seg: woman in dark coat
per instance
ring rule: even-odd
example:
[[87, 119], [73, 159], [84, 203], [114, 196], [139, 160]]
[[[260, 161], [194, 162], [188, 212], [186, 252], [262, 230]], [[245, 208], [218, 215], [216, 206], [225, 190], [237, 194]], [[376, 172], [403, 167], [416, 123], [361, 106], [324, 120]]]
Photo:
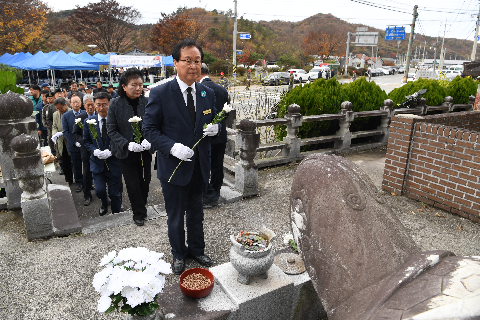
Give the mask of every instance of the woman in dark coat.
[[[142, 226], [147, 216], [147, 201], [151, 176], [151, 170], [152, 152], [150, 143], [142, 137], [139, 143], [135, 142], [134, 132], [132, 118], [137, 117], [143, 118], [148, 100], [144, 95], [143, 88], [143, 75], [141, 71], [135, 68], [130, 68], [122, 74], [119, 84], [118, 91], [118, 97], [111, 100], [108, 111], [106, 123], [107, 125], [107, 133], [111, 140], [111, 151], [114, 156], [118, 158], [119, 162], [126, 186], [133, 213], [133, 220], [138, 226]], [[142, 121], [138, 122], [141, 131], [141, 127]]]

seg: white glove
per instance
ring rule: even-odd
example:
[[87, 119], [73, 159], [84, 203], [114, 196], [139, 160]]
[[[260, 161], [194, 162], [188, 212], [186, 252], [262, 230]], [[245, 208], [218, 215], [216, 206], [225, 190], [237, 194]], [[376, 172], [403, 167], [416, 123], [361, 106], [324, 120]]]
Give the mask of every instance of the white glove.
[[80, 148], [81, 146], [82, 145], [78, 142], [76, 142], [75, 145], [76, 147]]
[[208, 124], [204, 131], [203, 131], [205, 136], [213, 136], [217, 135], [219, 130], [218, 128], [218, 124]]
[[98, 149], [95, 149], [93, 153], [93, 155], [99, 159], [103, 159], [101, 158], [102, 154], [102, 151]]
[[110, 150], [108, 149], [106, 149], [101, 152], [103, 156], [103, 159], [106, 159], [112, 156], [112, 154]]
[[141, 145], [135, 142], [130, 142], [128, 146], [128, 150], [132, 152], [142, 152], [144, 149], [145, 148]]
[[171, 154], [181, 160], [186, 161], [190, 161], [192, 160], [188, 158], [191, 158], [194, 154], [193, 150], [187, 147], [180, 143], [175, 143], [170, 152]]
[[55, 144], [57, 140], [57, 139], [64, 134], [62, 133], [64, 132], [58, 132], [52, 136], [51, 139]]
[[151, 147], [151, 143], [150, 143], [145, 139], [144, 139], [141, 144], [144, 148], [144, 150], [149, 150]]

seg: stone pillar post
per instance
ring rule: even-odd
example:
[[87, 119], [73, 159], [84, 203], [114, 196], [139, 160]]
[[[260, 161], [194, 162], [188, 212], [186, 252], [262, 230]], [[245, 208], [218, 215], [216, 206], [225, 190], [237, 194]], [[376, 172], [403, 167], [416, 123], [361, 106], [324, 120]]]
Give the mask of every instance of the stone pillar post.
[[297, 136], [299, 129], [302, 125], [302, 116], [300, 112], [300, 106], [296, 104], [293, 104], [288, 107], [288, 112], [284, 117], [290, 121], [287, 125], [287, 136], [282, 140], [288, 144], [288, 147], [282, 150], [282, 155], [290, 158], [290, 161], [294, 161], [298, 159], [300, 155], [300, 140]]
[[384, 134], [384, 135], [381, 141], [385, 143], [386, 144], [388, 143], [389, 129], [389, 123], [391, 118], [394, 114], [393, 103], [393, 101], [389, 99], [385, 99], [387, 100], [384, 100], [383, 105], [380, 109], [388, 112], [387, 116], [386, 114], [381, 116], [381, 121], [380, 125], [377, 129], [383, 130]]
[[233, 110], [229, 112], [225, 122], [227, 129], [227, 139], [225, 151], [225, 154], [233, 158], [235, 158], [235, 149], [236, 147], [234, 138], [232, 138], [231, 134], [229, 138], [229, 128], [232, 129], [236, 129], [236, 110]]
[[341, 150], [345, 149], [349, 149], [351, 144], [351, 133], [349, 129], [351, 123], [354, 119], [354, 115], [352, 110], [353, 106], [351, 102], [347, 101], [341, 103], [341, 107], [340, 114], [346, 116], [342, 119], [341, 119], [339, 124], [340, 128], [336, 133], [336, 135], [341, 137], [341, 140], [335, 141], [334, 147]]
[[235, 166], [235, 188], [239, 190], [242, 194], [245, 197], [257, 195], [258, 191], [258, 168], [254, 161], [256, 150], [259, 146], [260, 136], [256, 131], [256, 124], [247, 118], [240, 121], [236, 144], [238, 146], [240, 153], [240, 159]]
[[34, 239], [46, 237], [53, 235], [53, 230], [46, 190], [44, 186], [44, 168], [41, 157], [41, 152], [37, 148], [39, 142], [38, 138], [26, 134], [22, 134], [12, 139], [10, 146], [15, 153], [12, 160], [16, 177], [23, 192], [21, 195], [21, 202], [22, 212], [28, 240], [30, 241]]
[[448, 108], [447, 110], [443, 110], [443, 113], [448, 113], [453, 112], [453, 98], [450, 96], [448, 96], [444, 98], [443, 106], [448, 106]]
[[466, 110], [468, 111], [472, 111], [474, 107], [475, 103], [475, 98], [476, 100], [475, 96], [471, 96], [473, 95], [469, 96], [468, 100], [469, 99], [468, 105], [469, 103], [470, 107], [469, 109]]
[[10, 92], [0, 95], [0, 164], [2, 171], [3, 179], [6, 186], [7, 201], [7, 209], [17, 209], [21, 208], [21, 195], [22, 191], [15, 175], [12, 161], [13, 155], [13, 151], [10, 145], [13, 138], [23, 133], [33, 136], [38, 136], [36, 120], [31, 116], [33, 111], [33, 102], [25, 96], [16, 93]]
[[423, 116], [427, 114], [428, 108], [426, 103], [426, 99], [422, 97], [418, 102], [416, 107], [421, 109], [421, 115]]

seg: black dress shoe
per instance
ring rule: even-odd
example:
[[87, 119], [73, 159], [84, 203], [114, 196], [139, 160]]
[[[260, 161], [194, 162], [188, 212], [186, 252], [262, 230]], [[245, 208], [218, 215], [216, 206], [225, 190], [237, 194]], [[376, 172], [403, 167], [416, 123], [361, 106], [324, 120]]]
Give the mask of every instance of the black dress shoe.
[[211, 267], [213, 264], [213, 260], [212, 262], [211, 258], [206, 255], [196, 256], [190, 255], [190, 257], [201, 265], [207, 267]]
[[138, 226], [143, 226], [145, 221], [144, 219], [134, 219], [135, 224]]
[[182, 274], [185, 269], [185, 260], [183, 259], [173, 259], [173, 263], [172, 270], [174, 274], [178, 275]]
[[91, 202], [92, 198], [86, 198], [84, 204], [84, 206], [89, 206]]
[[101, 216], [105, 216], [103, 215], [107, 214], [108, 210], [108, 207], [106, 207], [106, 208], [102, 206], [99, 211], [99, 215]]
[[76, 192], [78, 193], [82, 191], [83, 190], [83, 186], [81, 185], [77, 185]]
[[63, 169], [61, 168], [60, 167], [59, 175], [64, 175]]

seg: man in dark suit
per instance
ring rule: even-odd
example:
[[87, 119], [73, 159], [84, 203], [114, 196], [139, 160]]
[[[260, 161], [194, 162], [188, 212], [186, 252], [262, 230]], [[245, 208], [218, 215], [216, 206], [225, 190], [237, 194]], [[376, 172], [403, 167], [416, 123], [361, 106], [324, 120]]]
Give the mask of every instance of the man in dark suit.
[[79, 95], [72, 95], [70, 103], [72, 109], [64, 114], [62, 118], [62, 122], [63, 134], [67, 141], [67, 147], [70, 154], [72, 164], [75, 183], [77, 184], [76, 193], [81, 192], [83, 188], [83, 184], [82, 163], [80, 150], [81, 144], [75, 140], [72, 134], [73, 132], [73, 127], [75, 123], [75, 117], [80, 114], [86, 111], [80, 109], [81, 105], [81, 101]]
[[[210, 177], [210, 137], [218, 134], [220, 126], [211, 124], [216, 113], [214, 91], [201, 84], [195, 82], [200, 73], [201, 61], [203, 57], [203, 52], [201, 47], [191, 40], [185, 40], [176, 45], [173, 50], [172, 55], [178, 75], [175, 79], [151, 90], [143, 121], [143, 130], [144, 136], [158, 152], [157, 161], [157, 175], [160, 180], [165, 201], [165, 206], [168, 217], [168, 234], [173, 256], [173, 272], [180, 275], [185, 267], [185, 259], [189, 256], [204, 266], [210, 266], [214, 263], [204, 252], [205, 247], [203, 227], [203, 190]], [[187, 235], [185, 244], [184, 217], [186, 212]], [[199, 142], [192, 151], [193, 145], [204, 135], [208, 136]], [[208, 125], [204, 131], [203, 125]]]
[[[223, 162], [227, 139], [225, 120], [221, 121], [221, 130], [217, 139], [212, 139], [211, 144], [211, 176], [203, 200], [204, 208], [217, 205], [220, 194], [220, 190], [223, 183], [224, 174], [223, 169]], [[225, 103], [230, 103], [230, 100], [228, 92], [225, 88], [212, 81], [208, 76], [209, 72], [207, 65], [203, 63], [201, 69], [201, 73], [197, 80], [200, 83], [210, 88], [214, 91], [216, 100], [216, 105], [215, 103], [217, 113], [222, 112]]]
[[96, 84], [96, 88], [93, 89], [93, 94], [95, 94], [101, 92], [106, 92], [106, 91], [103, 87], [103, 85], [101, 81], [97, 81]]
[[[83, 190], [85, 202], [84, 201], [84, 206], [88, 206], [92, 200], [92, 196], [91, 192], [92, 188], [92, 173], [90, 169], [90, 153], [85, 147], [83, 140], [83, 130], [76, 122], [73, 127], [72, 135], [75, 140], [80, 144], [80, 150], [82, 162], [83, 170]], [[75, 122], [79, 121], [82, 125], [82, 128], [84, 122], [88, 117], [96, 115], [94, 102], [93, 95], [89, 94], [85, 94], [83, 99], [83, 103], [85, 107], [86, 112], [80, 113], [75, 116]]]
[[[105, 92], [99, 92], [94, 97], [95, 107], [98, 115], [90, 116], [84, 123], [83, 138], [86, 149], [90, 152], [90, 166], [95, 184], [95, 192], [97, 196], [101, 201], [102, 205], [99, 211], [99, 215], [102, 216], [108, 212], [108, 198], [111, 200], [111, 207], [112, 213], [119, 213], [121, 209], [121, 197], [122, 173], [118, 161], [109, 150], [110, 146], [110, 139], [107, 134], [106, 124], [106, 120], [109, 104], [110, 95]], [[92, 122], [95, 120], [94, 126], [97, 137], [93, 138], [88, 122]], [[108, 196], [107, 195], [107, 183], [108, 185]]]

